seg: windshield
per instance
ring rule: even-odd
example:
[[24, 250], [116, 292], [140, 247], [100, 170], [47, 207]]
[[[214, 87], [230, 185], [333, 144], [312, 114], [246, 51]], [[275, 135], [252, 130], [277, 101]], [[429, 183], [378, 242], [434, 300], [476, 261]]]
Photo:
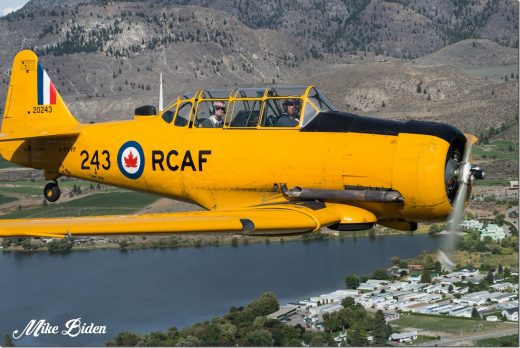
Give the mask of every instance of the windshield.
[[309, 91], [307, 95], [307, 101], [303, 111], [303, 119], [301, 125], [302, 128], [309, 123], [319, 112], [326, 112], [337, 111], [336, 107], [322, 94], [315, 88], [313, 86]]

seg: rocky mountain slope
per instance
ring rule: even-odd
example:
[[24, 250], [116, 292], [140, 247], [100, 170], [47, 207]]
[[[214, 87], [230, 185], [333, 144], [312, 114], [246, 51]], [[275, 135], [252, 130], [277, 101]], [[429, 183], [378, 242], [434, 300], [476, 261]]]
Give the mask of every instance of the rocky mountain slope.
[[[294, 84], [317, 84], [340, 109], [398, 119], [421, 118], [450, 122], [467, 131], [475, 132], [497, 124], [515, 124], [518, 118], [518, 67], [513, 65], [518, 61], [518, 3], [512, 0], [496, 1], [489, 0], [425, 1], [402, 0], [390, 2], [378, 0], [313, 1], [185, 0], [166, 1], [32, 0], [21, 10], [0, 20], [0, 100], [5, 100], [12, 59], [18, 50], [29, 48], [37, 51], [43, 64], [72, 111], [82, 122], [132, 117], [134, 107], [144, 104], [157, 104], [159, 71], [164, 75], [166, 100], [170, 100], [184, 91], [203, 88], [268, 85], [273, 83]], [[504, 65], [508, 79], [487, 80], [470, 70]]]

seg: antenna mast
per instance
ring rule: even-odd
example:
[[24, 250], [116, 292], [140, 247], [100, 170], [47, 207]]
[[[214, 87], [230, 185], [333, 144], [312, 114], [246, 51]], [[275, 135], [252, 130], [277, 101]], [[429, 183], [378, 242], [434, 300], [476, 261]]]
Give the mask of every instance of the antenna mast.
[[159, 112], [162, 112], [163, 110], [163, 88], [162, 71], [160, 74], [160, 83], [159, 100]]

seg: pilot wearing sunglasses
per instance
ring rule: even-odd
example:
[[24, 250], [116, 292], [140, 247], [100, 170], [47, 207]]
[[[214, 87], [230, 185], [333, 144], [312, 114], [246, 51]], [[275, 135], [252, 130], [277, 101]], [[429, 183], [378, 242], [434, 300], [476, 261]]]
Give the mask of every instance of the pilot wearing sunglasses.
[[298, 99], [286, 99], [283, 103], [284, 112], [278, 119], [276, 126], [279, 127], [294, 127], [298, 125], [299, 121], [301, 105], [301, 101]]
[[211, 111], [212, 113], [209, 118], [205, 119], [200, 127], [205, 128], [221, 128], [223, 127], [224, 117], [226, 110], [225, 102], [217, 101], [215, 103], [214, 101]]

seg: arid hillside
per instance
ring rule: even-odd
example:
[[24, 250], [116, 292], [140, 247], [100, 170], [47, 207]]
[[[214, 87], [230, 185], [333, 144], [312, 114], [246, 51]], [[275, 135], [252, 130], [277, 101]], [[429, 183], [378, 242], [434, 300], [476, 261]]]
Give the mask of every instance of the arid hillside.
[[159, 72], [163, 72], [166, 101], [171, 100], [184, 91], [202, 88], [269, 85], [273, 84], [316, 84], [342, 110], [397, 119], [418, 118], [448, 122], [466, 131], [478, 133], [500, 125], [513, 126], [518, 121], [518, 40], [518, 3], [511, 1], [408, 1], [353, 0], [325, 2], [299, 1], [234, 1], [230, 0], [200, 1], [107, 1], [83, 0], [67, 1], [33, 0], [16, 13], [0, 19], [0, 100], [5, 100], [12, 59], [19, 49], [33, 49], [75, 115], [84, 122], [131, 118], [135, 107], [144, 104], [157, 104]]

